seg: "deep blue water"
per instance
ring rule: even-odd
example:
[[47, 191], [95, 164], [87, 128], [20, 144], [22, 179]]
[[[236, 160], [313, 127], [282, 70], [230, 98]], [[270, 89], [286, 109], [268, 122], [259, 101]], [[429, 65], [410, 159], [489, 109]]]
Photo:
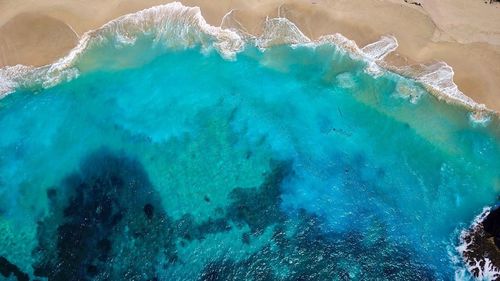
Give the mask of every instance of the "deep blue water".
[[[215, 52], [201, 52], [196, 48], [181, 50], [155, 50], [145, 41], [123, 48], [105, 46], [90, 53], [79, 63], [84, 72], [77, 78], [46, 89], [37, 87], [21, 88], [0, 101], [0, 254], [29, 275], [50, 280], [453, 280], [462, 266], [456, 250], [459, 234], [485, 206], [495, 204], [500, 188], [500, 127], [496, 119], [486, 125], [472, 124], [465, 109], [438, 101], [415, 82], [389, 72], [375, 78], [364, 72], [365, 62], [354, 60], [332, 45], [309, 47], [274, 47], [263, 52], [249, 46], [233, 60], [225, 60]], [[421, 97], [413, 104], [407, 97], [408, 91]]]

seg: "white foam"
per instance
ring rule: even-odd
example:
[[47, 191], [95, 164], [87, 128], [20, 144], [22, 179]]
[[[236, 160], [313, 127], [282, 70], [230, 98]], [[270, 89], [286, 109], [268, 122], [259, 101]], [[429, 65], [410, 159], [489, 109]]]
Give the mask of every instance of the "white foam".
[[[341, 48], [350, 54], [353, 59], [361, 59], [367, 62], [366, 72], [376, 77], [380, 76], [383, 72], [385, 68], [409, 78], [411, 78], [421, 83], [432, 94], [439, 98], [448, 102], [464, 106], [471, 111], [469, 116], [471, 121], [475, 124], [486, 125], [497, 113], [489, 109], [483, 104], [477, 103], [458, 89], [458, 87], [453, 81], [454, 73], [453, 68], [444, 62], [438, 62], [427, 65], [422, 64], [413, 66], [397, 67], [388, 64], [383, 60], [387, 55], [396, 50], [398, 46], [397, 39], [393, 36], [383, 36], [377, 41], [369, 44], [361, 48], [353, 41], [338, 33], [321, 37], [315, 42], [318, 44], [331, 43]], [[411, 97], [411, 102], [416, 102], [421, 95]]]
[[355, 86], [355, 82], [353, 76], [352, 78], [352, 74], [345, 72], [338, 74], [335, 79], [337, 84], [342, 88], [346, 88], [347, 89], [352, 88]]
[[[470, 273], [474, 270], [478, 270], [479, 273], [476, 279], [476, 280], [487, 281], [494, 281], [498, 280], [499, 277], [500, 279], [500, 269], [496, 268], [491, 261], [491, 260], [486, 257], [484, 257], [480, 262], [476, 259], [475, 259], [473, 264], [472, 265], [468, 264], [467, 267]], [[484, 265], [482, 267], [480, 264], [481, 261], [484, 261]]]
[[122, 16], [105, 24], [101, 28], [87, 32], [81, 38], [77, 46], [66, 56], [50, 65], [41, 67], [17, 66], [0, 68], [0, 97], [4, 96], [20, 86], [39, 85], [49, 87], [78, 75], [79, 71], [76, 63], [81, 55], [88, 49], [105, 41], [112, 40], [119, 46], [133, 44], [139, 35], [144, 34], [154, 35], [154, 42], [172, 48], [184, 48], [199, 45], [203, 50], [216, 49], [224, 58], [231, 59], [244, 48], [245, 44], [253, 44], [262, 50], [279, 44], [301, 45], [313, 47], [322, 44], [333, 44], [346, 52], [355, 59], [361, 59], [367, 62], [366, 72], [376, 77], [382, 74], [385, 68], [421, 82], [432, 94], [449, 102], [462, 105], [472, 111], [471, 118], [474, 122], [485, 123], [495, 112], [488, 109], [482, 104], [478, 104], [461, 92], [453, 81], [453, 69], [443, 62], [425, 66], [396, 68], [385, 63], [384, 58], [398, 47], [396, 37], [384, 35], [377, 41], [360, 48], [351, 40], [338, 33], [324, 36], [314, 41], [309, 38], [292, 22], [285, 18], [269, 18], [265, 21], [262, 35], [257, 37], [249, 34], [234, 17], [234, 10], [225, 15], [219, 27], [209, 25], [203, 17], [198, 7], [187, 7], [178, 2], [173, 2], [168, 4], [157, 6], [134, 13]]
[[489, 215], [491, 208], [489, 207], [484, 207], [481, 213], [475, 217], [470, 227], [466, 230], [462, 230], [461, 234], [460, 235], [460, 242], [458, 246], [457, 247], [458, 252], [462, 254], [465, 252], [472, 242], [466, 242], [466, 238], [469, 232], [473, 232], [478, 230], [478, 228], [482, 226], [481, 225], [482, 221]]
[[432, 64], [426, 65], [421, 64], [419, 65], [400, 67], [401, 68], [388, 67], [392, 70], [405, 76], [412, 78], [421, 83], [426, 87], [428, 91], [440, 99], [442, 99], [450, 103], [461, 105], [467, 108], [471, 111], [470, 120], [476, 123], [486, 123], [497, 113], [487, 108], [484, 104], [479, 104], [459, 90], [458, 86], [454, 82], [454, 72], [451, 66], [450, 66], [444, 62], [437, 62]]
[[9, 93], [14, 90], [17, 85], [15, 77], [18, 77], [22, 75], [15, 73], [18, 72], [14, 69], [17, 67], [21, 67], [18, 65], [16, 66], [9, 66], [4, 68], [0, 70], [0, 98], [2, 98]]
[[397, 39], [393, 36], [388, 36], [383, 36], [377, 41], [367, 45], [361, 49], [365, 55], [373, 60], [382, 60], [390, 53], [394, 51], [398, 48], [398, 44]]
[[167, 4], [154, 7], [120, 17], [107, 23], [100, 28], [83, 34], [78, 44], [64, 57], [52, 64], [40, 67], [25, 66], [19, 65], [0, 68], [0, 98], [14, 91], [14, 89], [21, 86], [40, 85], [44, 87], [49, 87], [66, 80], [76, 77], [79, 72], [76, 66], [78, 59], [91, 47], [113, 39], [116, 45], [132, 45], [140, 34], [152, 34], [156, 43], [165, 45], [172, 48], [184, 48], [199, 45], [203, 48], [215, 48], [224, 58], [231, 59], [243, 48], [244, 42], [238, 34], [231, 30], [215, 27], [208, 24], [203, 17], [198, 7], [187, 7], [177, 2]]
[[397, 49], [398, 45], [397, 39], [393, 36], [384, 35], [379, 40], [360, 48], [354, 41], [347, 38], [341, 34], [337, 33], [336, 34], [321, 36], [316, 43], [321, 44], [329, 43], [336, 45], [351, 55], [352, 59], [362, 59], [367, 63], [366, 72], [377, 77], [383, 73], [383, 70], [379, 64], [381, 63], [386, 56]]
[[421, 91], [424, 91], [418, 87], [410, 80], [404, 79], [398, 80], [394, 94], [393, 95], [404, 99], [408, 99], [411, 103], [416, 104], [421, 97], [425, 94]]
[[377, 77], [383, 74], [383, 69], [378, 65], [387, 55], [396, 50], [398, 46], [398, 42], [394, 36], [383, 36], [377, 41], [367, 45], [361, 49], [361, 51], [368, 63], [366, 70], [367, 73], [371, 74], [376, 77]]
[[332, 34], [321, 36], [316, 42], [316, 44], [332, 44], [340, 48], [350, 55], [353, 59], [362, 59], [364, 55], [360, 48], [357, 45], [354, 41], [347, 38], [341, 34], [339, 33], [334, 33], [336, 34]]
[[209, 48], [214, 47], [224, 58], [233, 58], [235, 54], [243, 48], [244, 42], [238, 34], [231, 30], [209, 25], [202, 16], [199, 7], [187, 7], [178, 2], [174, 2], [168, 4], [157, 6], [120, 17], [106, 24], [98, 30], [91, 32], [94, 38], [96, 34], [103, 38], [123, 38], [122, 42], [129, 43], [134, 41], [140, 34], [152, 34], [156, 43], [163, 44], [168, 47], [181, 48], [194, 46], [199, 44], [204, 48]]
[[[500, 269], [493, 264], [489, 258], [483, 256], [482, 260], [473, 259], [474, 261], [464, 259], [465, 266], [468, 271], [472, 273], [475, 269], [479, 272], [477, 280], [483, 280], [487, 281], [494, 280], [498, 280], [500, 277]], [[459, 240], [459, 244], [456, 249], [460, 254], [463, 258], [465, 253], [469, 251], [469, 248], [473, 241], [469, 237], [470, 241], [467, 242], [469, 236], [473, 233], [478, 231], [482, 231], [482, 223], [489, 214], [492, 208], [488, 207], [485, 207], [480, 214], [475, 217], [471, 225], [468, 229], [462, 231]], [[481, 267], [481, 261], [484, 261], [484, 265]]]
[[244, 42], [250, 42], [251, 40], [255, 38], [255, 36], [251, 35], [246, 29], [234, 16], [236, 10], [230, 10], [229, 12], [224, 15], [221, 21], [220, 27], [223, 29], [229, 29], [235, 32], [242, 38], [246, 41]]
[[494, 113], [490, 113], [487, 109], [485, 110], [478, 110], [472, 111], [469, 113], [469, 117], [470, 121], [472, 121], [473, 126], [480, 126], [484, 127], [488, 125], [492, 118], [493, 114]]
[[264, 27], [262, 35], [256, 39], [256, 46], [261, 49], [265, 49], [276, 45], [291, 44], [289, 45], [306, 44], [312, 42], [308, 37], [303, 34], [297, 26], [286, 18], [273, 18], [271, 19], [267, 18], [264, 24]]
[[377, 41], [367, 45], [361, 49], [362, 54], [368, 63], [367, 72], [375, 76], [379, 76], [382, 68], [387, 68], [397, 73], [415, 80], [423, 84], [427, 90], [439, 98], [451, 103], [462, 105], [471, 110], [470, 119], [475, 123], [486, 124], [496, 112], [487, 109], [485, 105], [477, 103], [458, 89], [458, 87], [454, 82], [454, 72], [451, 66], [443, 62], [437, 62], [432, 64], [426, 65], [421, 64], [416, 66], [396, 67], [387, 64], [383, 60], [387, 55], [396, 50], [398, 46], [397, 39], [392, 36], [383, 36]]

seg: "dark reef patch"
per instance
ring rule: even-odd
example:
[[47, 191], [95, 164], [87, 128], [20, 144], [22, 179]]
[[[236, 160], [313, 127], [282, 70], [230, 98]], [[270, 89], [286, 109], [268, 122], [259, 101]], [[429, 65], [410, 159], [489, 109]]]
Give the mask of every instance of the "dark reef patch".
[[175, 222], [175, 231], [177, 238], [189, 241], [196, 240], [203, 240], [207, 235], [222, 232], [226, 232], [231, 230], [229, 223], [225, 218], [219, 218], [215, 219], [209, 218], [207, 220], [200, 223], [196, 223], [194, 217], [190, 214], [186, 214]]
[[29, 281], [29, 275], [21, 271], [19, 267], [14, 264], [13, 264], [4, 257], [0, 255], [0, 274], [5, 277], [8, 278], [11, 276], [15, 276], [18, 281]]
[[[186, 214], [175, 222], [176, 229], [175, 230], [176, 236], [180, 239], [188, 241], [197, 240], [203, 240], [206, 235], [230, 231], [231, 227], [230, 222], [234, 222], [239, 227], [246, 225], [250, 228], [251, 234], [260, 235], [268, 226], [285, 220], [285, 214], [280, 210], [281, 200], [281, 185], [284, 179], [292, 173], [291, 163], [273, 161], [270, 166], [271, 170], [261, 186], [248, 188], [235, 188], [230, 194], [230, 199], [231, 203], [227, 209], [223, 211], [223, 216], [215, 218], [209, 218], [202, 222], [196, 223], [195, 218], [190, 214]], [[250, 240], [249, 234], [245, 234], [242, 239], [245, 244], [249, 244]]]
[[39, 223], [38, 232], [39, 244], [34, 254], [39, 260], [34, 266], [35, 275], [53, 280], [145, 280], [155, 277], [155, 262], [160, 254], [170, 259], [176, 256], [171, 224], [171, 220], [162, 209], [159, 199], [140, 163], [124, 155], [111, 152], [103, 148], [87, 157], [81, 164], [80, 170], [68, 176], [62, 183], [62, 188], [68, 195], [66, 199], [56, 198], [55, 193], [51, 191], [47, 192], [52, 204], [52, 215]]
[[276, 223], [283, 222], [286, 218], [285, 214], [281, 211], [281, 185], [284, 180], [293, 173], [291, 162], [271, 162], [271, 173], [266, 178], [264, 182], [261, 186], [253, 188], [237, 188], [232, 191], [230, 195], [232, 202], [226, 212], [229, 219], [239, 224], [247, 224], [250, 228], [252, 234], [260, 234], [269, 226]]
[[[102, 149], [91, 154], [82, 162], [79, 170], [66, 177], [60, 185], [47, 192], [51, 206], [51, 214], [38, 224], [38, 246], [34, 252], [37, 262], [33, 265], [35, 275], [57, 281], [114, 280], [165, 280], [162, 271], [176, 265], [189, 266], [190, 261], [178, 256], [176, 246], [183, 247], [197, 239], [202, 248], [207, 235], [231, 231], [235, 227], [248, 227], [249, 231], [242, 234], [239, 243], [250, 249], [259, 244], [251, 255], [238, 261], [224, 256], [213, 256], [201, 272], [192, 272], [193, 279], [210, 280], [328, 280], [335, 278], [342, 280], [435, 280], [435, 275], [431, 270], [412, 256], [411, 250], [387, 241], [383, 235], [376, 241], [367, 242], [364, 233], [355, 232], [335, 233], [325, 232], [323, 219], [302, 209], [294, 215], [286, 214], [282, 208], [282, 186], [294, 173], [292, 163], [287, 161], [272, 161], [262, 184], [256, 187], [236, 187], [229, 195], [229, 206], [224, 210], [220, 210], [200, 223], [189, 212], [175, 221], [165, 213], [159, 198], [144, 169], [139, 162], [123, 154]], [[258, 241], [266, 230], [271, 230], [272, 238], [268, 241]], [[210, 204], [209, 194], [203, 200]]]
[[261, 186], [252, 188], [237, 188], [229, 195], [232, 202], [226, 211], [227, 219], [240, 225], [247, 224], [251, 231], [242, 235], [242, 244], [251, 245], [251, 237], [261, 235], [268, 227], [273, 229], [272, 240], [261, 249], [243, 260], [220, 259], [208, 264], [197, 279], [201, 280], [330, 280], [334, 279], [345, 280], [434, 280], [442, 278], [442, 276], [436, 276], [434, 271], [414, 256], [412, 250], [389, 241], [382, 234], [377, 241], [372, 241], [361, 232], [329, 233], [323, 229], [323, 219], [304, 210], [300, 210], [297, 218], [287, 216], [281, 207], [282, 185], [288, 178], [294, 175], [292, 162], [271, 162], [271, 170]]
[[[466, 245], [466, 249], [462, 252], [462, 256], [467, 264], [470, 271], [476, 277], [480, 277], [484, 271], [495, 269], [500, 272], [500, 204], [497, 203], [497, 205], [481, 215], [478, 221], [475, 222], [472, 227], [465, 232], [464, 233], [461, 238]], [[486, 262], [486, 257], [491, 263], [491, 268], [485, 268]]]
[[145, 214], [148, 219], [152, 219], [154, 215], [154, 208], [152, 204], [148, 203], [147, 204], [143, 206], [145, 207], [143, 209]]

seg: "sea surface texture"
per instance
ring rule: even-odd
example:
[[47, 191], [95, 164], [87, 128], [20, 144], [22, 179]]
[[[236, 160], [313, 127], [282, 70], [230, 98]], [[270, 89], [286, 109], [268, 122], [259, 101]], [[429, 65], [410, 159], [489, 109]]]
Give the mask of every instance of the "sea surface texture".
[[[386, 70], [370, 71], [374, 66], [332, 43], [265, 45], [261, 42], [225, 44], [219, 40], [220, 30], [199, 30], [192, 22], [170, 19], [159, 22], [117, 22], [114, 27], [93, 37], [66, 69], [39, 69], [25, 74], [30, 80], [14, 86], [14, 92], [0, 99], [0, 280], [434, 280], [469, 280], [475, 273], [462, 257], [464, 232], [485, 208], [494, 208], [500, 191], [500, 127], [496, 117], [484, 122], [473, 122], [470, 112], [463, 107], [440, 101], [419, 83]], [[486, 258], [475, 277], [496, 280], [493, 257]], [[41, 77], [49, 72], [61, 74], [60, 82]]]

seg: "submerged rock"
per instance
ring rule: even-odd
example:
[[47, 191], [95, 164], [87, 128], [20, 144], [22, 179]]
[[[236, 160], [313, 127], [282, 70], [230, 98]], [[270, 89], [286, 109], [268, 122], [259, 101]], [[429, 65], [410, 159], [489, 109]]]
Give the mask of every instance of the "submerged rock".
[[155, 260], [161, 256], [169, 259], [176, 256], [170, 219], [163, 210], [157, 195], [140, 163], [129, 157], [102, 149], [88, 156], [82, 163], [79, 171], [68, 176], [62, 183], [62, 188], [68, 195], [66, 199], [55, 198], [48, 193], [49, 197], [53, 197], [51, 204], [52, 214], [39, 223], [38, 234], [39, 245], [34, 254], [39, 260], [34, 266], [35, 275], [53, 280], [142, 280], [155, 278]]
[[483, 222], [484, 231], [488, 234], [491, 235], [494, 241], [497, 250], [500, 250], [500, 204], [490, 211], [490, 212], [486, 217]]
[[8, 278], [12, 276], [14, 277], [19, 281], [29, 281], [29, 275], [25, 273], [20, 270], [19, 267], [12, 263], [8, 261], [5, 257], [1, 256], [0, 257], [0, 274], [5, 277]]
[[154, 209], [153, 205], [152, 205], [149, 203], [145, 205], [143, 209], [145, 214], [148, 219], [152, 219], [154, 215]]
[[228, 218], [238, 224], [247, 224], [251, 230], [251, 234], [261, 234], [265, 228], [273, 224], [285, 221], [285, 215], [282, 211], [280, 206], [282, 201], [281, 196], [281, 185], [283, 181], [293, 173], [291, 162], [272, 162], [270, 166], [271, 170], [270, 174], [266, 176], [265, 180], [261, 186], [252, 188], [235, 188], [230, 195], [232, 202], [227, 211]]

